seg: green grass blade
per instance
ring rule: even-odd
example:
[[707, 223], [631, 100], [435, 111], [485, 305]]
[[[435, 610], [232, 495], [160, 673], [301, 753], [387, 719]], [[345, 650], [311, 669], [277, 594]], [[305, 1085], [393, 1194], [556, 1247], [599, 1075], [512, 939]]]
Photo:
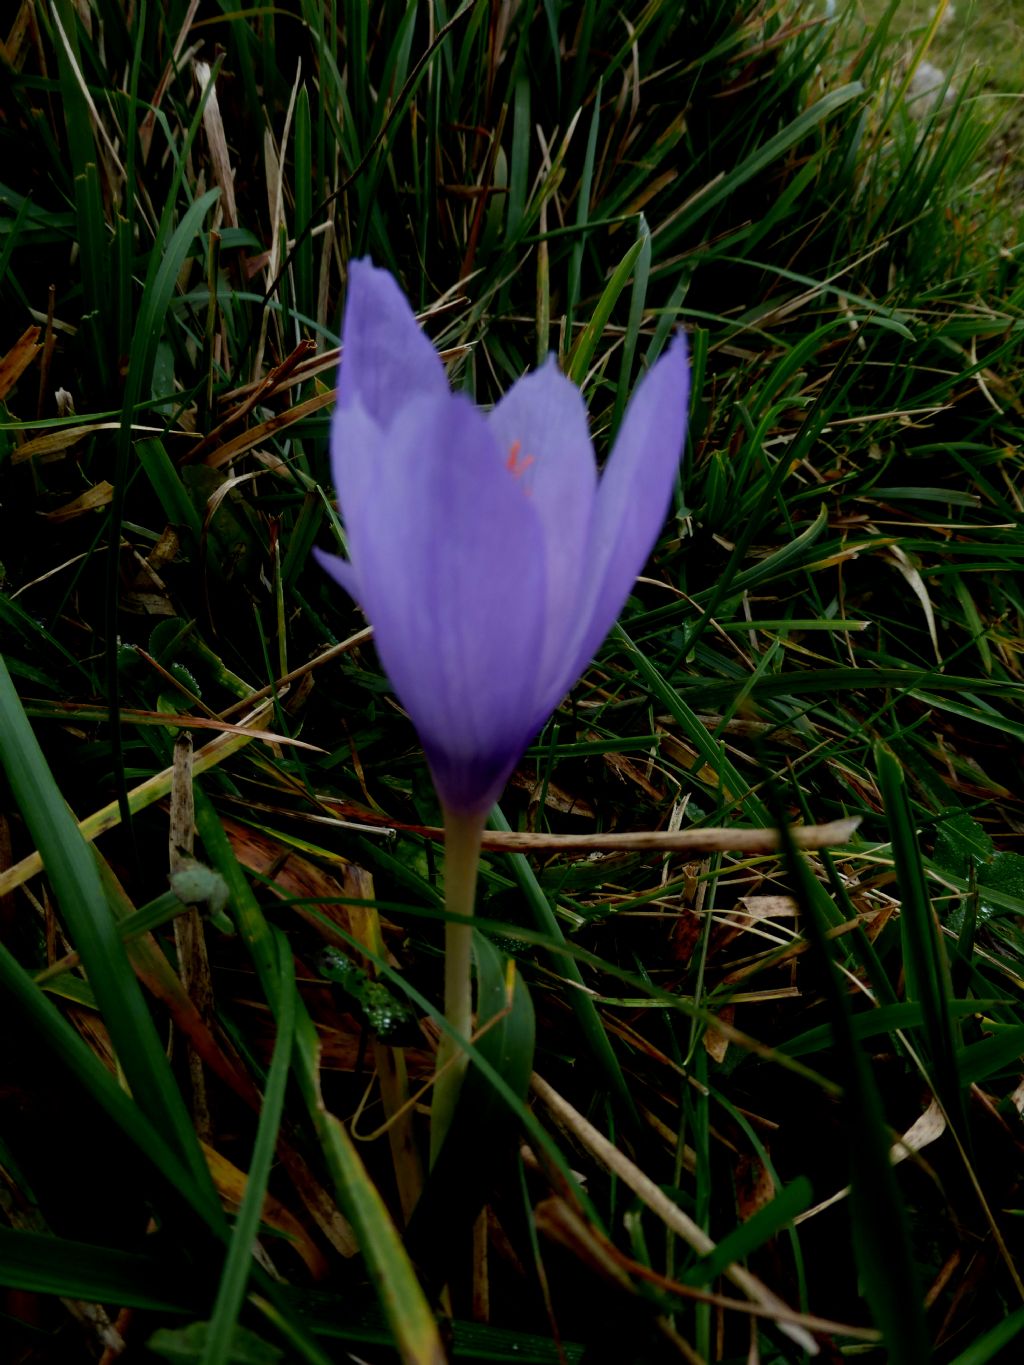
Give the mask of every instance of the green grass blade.
[[313, 222], [313, 191], [314, 173], [312, 155], [312, 130], [308, 90], [304, 84], [296, 100], [294, 144], [293, 150], [295, 201], [294, 236], [297, 243], [294, 254], [295, 295], [297, 310], [316, 317], [316, 298], [314, 289], [313, 242], [310, 232]]
[[512, 141], [509, 165], [509, 184], [506, 232], [509, 239], [513, 241], [517, 238], [524, 215], [527, 193], [531, 129], [530, 120], [530, 85], [528, 79], [520, 78], [515, 83]]
[[186, 1295], [175, 1295], [168, 1266], [152, 1257], [28, 1231], [19, 1231], [0, 1225], [0, 1283], [7, 1288], [34, 1294], [45, 1294], [153, 1311], [188, 1312]]
[[631, 292], [630, 303], [614, 411], [611, 426], [611, 433], [613, 438], [629, 398], [633, 369], [633, 364], [644, 314], [652, 257], [650, 230], [642, 213], [638, 222], [638, 241], [642, 244], [635, 263], [633, 288]]
[[[315, 1027], [302, 1001], [295, 1001], [295, 1036], [293, 1068], [342, 1208], [353, 1227], [380, 1302], [404, 1361], [414, 1365], [439, 1365], [445, 1359], [435, 1320], [389, 1213], [343, 1125], [325, 1108], [319, 1086], [319, 1043]], [[201, 790], [196, 790], [196, 824], [210, 859], [230, 887], [233, 908], [265, 995], [281, 1029], [282, 1001], [277, 947], [271, 930], [227, 839], [217, 813]]]
[[[582, 261], [585, 243], [585, 229], [590, 216], [590, 204], [600, 116], [601, 94], [601, 80], [596, 87], [584, 163], [577, 196], [576, 213], [576, 225], [579, 235], [573, 244], [568, 274], [567, 333], [571, 340], [574, 312], [580, 297]], [[573, 377], [576, 372], [569, 366], [568, 370]]]
[[777, 134], [768, 140], [695, 199], [690, 208], [676, 218], [661, 236], [660, 248], [664, 250], [738, 189], [760, 174], [813, 131], [852, 101], [865, 95], [861, 82], [851, 82], [828, 93]]
[[992, 1036], [963, 1048], [958, 1055], [958, 1070], [962, 1085], [983, 1084], [999, 1072], [1010, 1068], [1015, 1069], [1024, 1051], [1024, 1025], [1012, 1025], [1001, 1028]]
[[813, 895], [809, 894], [811, 875], [798, 852], [789, 845], [787, 855], [803, 917], [805, 931], [816, 958], [835, 1037], [834, 1056], [842, 1075], [852, 1196], [850, 1201], [854, 1249], [864, 1294], [883, 1336], [891, 1365], [925, 1365], [931, 1357], [920, 1286], [903, 1199], [891, 1161], [889, 1131], [875, 1080], [854, 1034], [846, 985], [833, 960], [827, 922], [821, 917]]
[[292, 954], [283, 935], [278, 938], [280, 964], [277, 997], [280, 1003], [277, 1019], [278, 1030], [264, 1092], [260, 1117], [243, 1199], [235, 1225], [211, 1318], [200, 1365], [229, 1365], [233, 1338], [251, 1268], [252, 1258], [282, 1115], [295, 1031], [296, 992]]
[[622, 646], [640, 680], [662, 706], [674, 716], [686, 738], [697, 750], [703, 762], [718, 774], [720, 798], [724, 806], [740, 802], [746, 818], [765, 828], [771, 823], [768, 813], [760, 799], [749, 790], [749, 786], [687, 703], [625, 631], [621, 625], [615, 625], [611, 638]]
[[[850, 1022], [853, 1035], [859, 1042], [899, 1031], [921, 1028], [924, 1022], [924, 1010], [920, 1004], [908, 1002], [882, 1006], [852, 1016]], [[829, 1049], [834, 1045], [834, 1031], [831, 1023], [802, 1033], [780, 1044], [780, 1050], [793, 1058]], [[995, 1004], [994, 1000], [969, 999], [949, 1001], [949, 1012], [955, 1017], [964, 1018], [981, 1013]], [[963, 1056], [972, 1050], [967, 1048]]]
[[17, 802], [38, 849], [68, 927], [69, 936], [79, 952], [134, 1098], [155, 1128], [178, 1153], [204, 1199], [214, 1199], [212, 1182], [192, 1125], [106, 899], [92, 849], [85, 841], [55, 782], [3, 662], [0, 657], [0, 757]]
[[1024, 1332], [1024, 1308], [1018, 1308], [1001, 1322], [980, 1337], [952, 1360], [951, 1365], [988, 1365], [992, 1360], [1007, 1359], [1002, 1353]]
[[[636, 1113], [633, 1098], [596, 1006], [585, 989], [571, 990], [569, 998], [585, 1041], [598, 1066], [627, 1115], [635, 1118]], [[508, 854], [506, 861], [521, 889], [539, 930], [557, 943], [565, 943], [565, 938], [561, 926], [527, 858], [521, 854]], [[554, 969], [576, 986], [583, 987], [584, 983], [579, 966], [570, 958], [558, 954], [553, 960]], [[512, 829], [497, 805], [489, 818], [489, 827], [507, 833]]]
[[118, 775], [118, 802], [122, 819], [130, 827], [131, 818], [125, 785], [120, 775], [123, 768], [117, 668], [120, 567], [120, 543], [129, 472], [132, 426], [137, 404], [148, 399], [158, 347], [163, 335], [168, 309], [183, 262], [193, 246], [204, 217], [220, 195], [220, 189], [213, 189], [189, 206], [175, 232], [169, 232], [173, 202], [169, 200], [152, 253], [136, 325], [137, 342], [131, 353], [125, 386], [123, 414], [116, 445], [116, 468], [110, 514], [106, 582], [106, 679], [116, 771]]
[[99, 157], [93, 135], [93, 120], [83, 86], [82, 57], [78, 37], [79, 18], [71, 0], [59, 0], [54, 10], [54, 37], [60, 81], [60, 98], [66, 125], [73, 180], [77, 227], [76, 238], [82, 254], [82, 278], [87, 308], [83, 320], [88, 349], [102, 387], [106, 388], [109, 378], [107, 338], [112, 320], [109, 261], [107, 246], [108, 231], [97, 164]]
[[178, 277], [186, 257], [196, 244], [202, 222], [220, 195], [220, 189], [210, 189], [187, 208], [175, 229], [158, 238], [155, 244], [136, 322], [137, 347], [132, 352], [125, 389], [125, 412], [131, 416], [136, 402], [147, 400], [151, 396], [149, 390], [157, 347], [164, 332], [164, 326]]
[[901, 766], [891, 749], [878, 743], [875, 748], [875, 761], [892, 842], [893, 854], [901, 896], [901, 930], [908, 997], [921, 1004], [935, 1090], [949, 1119], [966, 1139], [966, 1117], [957, 1060], [957, 1029], [948, 1007], [951, 996], [948, 965], [940, 931], [928, 893], [927, 882]]
[[202, 518], [183, 484], [180, 473], [171, 460], [163, 442], [156, 438], [140, 440], [133, 448], [140, 464], [161, 504], [162, 509], [170, 524], [187, 529], [191, 536], [193, 548], [199, 548], [202, 536]]
[[198, 1188], [179, 1158], [135, 1102], [4, 946], [0, 943], [0, 982], [6, 997], [18, 1010], [38, 1040], [46, 1045], [63, 1066], [69, 1078], [81, 1086], [148, 1158], [176, 1192], [178, 1198], [184, 1197], [215, 1230], [225, 1230], [219, 1204]]
[[683, 1276], [684, 1282], [697, 1285], [710, 1284], [731, 1264], [744, 1262], [810, 1206], [813, 1192], [810, 1180], [800, 1177], [781, 1189], [772, 1200], [718, 1242], [714, 1251], [700, 1261]]
[[630, 247], [614, 271], [595, 308], [591, 318], [582, 330], [572, 348], [566, 366], [567, 376], [578, 385], [582, 385], [588, 374], [593, 356], [613, 311], [631, 276], [637, 263], [646, 251], [649, 255], [650, 248], [648, 240], [642, 233], [637, 241]]

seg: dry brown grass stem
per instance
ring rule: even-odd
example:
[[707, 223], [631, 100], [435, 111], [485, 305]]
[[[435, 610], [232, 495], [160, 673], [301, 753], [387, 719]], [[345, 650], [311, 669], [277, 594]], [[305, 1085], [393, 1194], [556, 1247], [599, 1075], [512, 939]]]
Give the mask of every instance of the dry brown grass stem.
[[[778, 852], [782, 846], [781, 833], [775, 829], [709, 827], [683, 831], [657, 831], [593, 834], [484, 833], [483, 844], [484, 850], [500, 852], [585, 852], [590, 851], [615, 852], [664, 851], [703, 855], [719, 852], [757, 854]], [[799, 850], [814, 850], [847, 844], [860, 824], [859, 818], [850, 818], [818, 825], [789, 827], [788, 837]]]
[[[707, 1255], [715, 1250], [714, 1240], [664, 1193], [662, 1189], [606, 1138], [562, 1096], [535, 1072], [531, 1080], [531, 1087], [555, 1119], [604, 1166], [618, 1177], [674, 1233], [701, 1256]], [[818, 1345], [798, 1314], [744, 1267], [735, 1264], [727, 1267], [723, 1273], [742, 1293], [778, 1323], [780, 1329], [812, 1356], [818, 1355]]]

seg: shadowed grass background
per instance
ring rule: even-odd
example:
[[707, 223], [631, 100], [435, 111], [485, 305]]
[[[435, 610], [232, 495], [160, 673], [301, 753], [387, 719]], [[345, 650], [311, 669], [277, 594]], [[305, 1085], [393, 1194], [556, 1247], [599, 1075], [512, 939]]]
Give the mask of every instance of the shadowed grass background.
[[[197, 1360], [790, 1360], [995, 1361], [1024, 1327], [1020, 1234], [1022, 993], [1021, 390], [1024, 291], [1006, 73], [956, 69], [946, 103], [907, 103], [912, 67], [950, 59], [953, 31], [896, 5], [859, 12], [793, 2], [297, 3], [271, 7], [57, 1], [4, 19], [0, 107], [0, 757], [9, 776], [0, 818], [0, 962], [6, 1030], [0, 1103], [0, 1329], [17, 1361]], [[453, 1156], [423, 1191], [424, 1121], [440, 1020], [443, 859], [426, 768], [353, 608], [314, 566], [311, 545], [343, 546], [325, 455], [347, 261], [365, 253], [397, 274], [457, 384], [485, 405], [551, 350], [585, 392], [598, 453], [606, 453], [634, 383], [683, 323], [695, 365], [690, 438], [670, 520], [616, 632], [525, 757], [494, 825], [552, 835], [548, 850], [485, 856], [479, 897], [482, 1018], [458, 1149], [480, 1168], [470, 1191]], [[862, 819], [850, 846], [812, 854], [569, 853], [556, 835], [825, 821]], [[533, 1003], [512, 992], [511, 957]]]

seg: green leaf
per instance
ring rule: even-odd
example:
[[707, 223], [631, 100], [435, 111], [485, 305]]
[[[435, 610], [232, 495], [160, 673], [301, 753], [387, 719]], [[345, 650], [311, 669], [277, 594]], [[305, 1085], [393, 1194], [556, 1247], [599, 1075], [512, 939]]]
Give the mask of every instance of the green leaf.
[[[185, 1327], [174, 1329], [161, 1328], [151, 1335], [146, 1344], [150, 1351], [175, 1365], [197, 1365], [212, 1358], [209, 1354], [214, 1336], [214, 1323], [194, 1322]], [[229, 1335], [222, 1359], [226, 1365], [275, 1365], [285, 1359], [283, 1351], [245, 1328], [235, 1326]]]
[[992, 840], [982, 826], [969, 813], [961, 812], [939, 822], [936, 831], [933, 859], [937, 866], [961, 876], [967, 876], [972, 859], [982, 863], [988, 862], [994, 851]]
[[[535, 1037], [535, 1016], [529, 992], [516, 965], [480, 932], [473, 932], [473, 949], [477, 973], [477, 1046], [480, 1053], [502, 1076], [511, 1090], [522, 1099], [526, 1097], [533, 1068]], [[472, 1067], [467, 1074], [466, 1106], [480, 1116], [494, 1111], [502, 1115], [508, 1110], [503, 1100], [499, 1100], [500, 1109], [492, 1110], [497, 1098], [486, 1084], [479, 1086], [480, 1073]], [[464, 1103], [460, 1094], [459, 1108]]]
[[988, 864], [978, 870], [978, 879], [981, 889], [981, 900], [983, 910], [991, 912], [994, 907], [985, 892], [996, 892], [1024, 903], [1024, 855], [1009, 851], [999, 851], [994, 854]]
[[473, 948], [477, 971], [477, 1014], [474, 1032], [475, 1050], [505, 1082], [505, 1094], [499, 1094], [478, 1065], [467, 1067], [441, 1150], [433, 1162], [427, 1186], [415, 1210], [409, 1236], [413, 1246], [421, 1249], [421, 1261], [427, 1255], [438, 1286], [446, 1280], [451, 1261], [471, 1234], [472, 1222], [483, 1206], [519, 1130], [518, 1113], [509, 1105], [508, 1092], [521, 1102], [527, 1097], [533, 1067], [535, 1020], [529, 993], [514, 963], [477, 930], [473, 933]]

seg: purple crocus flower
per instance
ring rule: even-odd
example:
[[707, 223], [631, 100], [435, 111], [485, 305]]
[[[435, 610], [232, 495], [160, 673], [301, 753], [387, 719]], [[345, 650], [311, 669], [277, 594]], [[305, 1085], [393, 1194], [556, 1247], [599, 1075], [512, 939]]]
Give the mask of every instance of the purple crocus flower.
[[348, 537], [350, 561], [318, 552], [319, 562], [360, 605], [373, 626], [380, 660], [420, 736], [442, 804], [452, 816], [484, 818], [529, 742], [588, 664], [618, 615], [663, 525], [684, 440], [689, 381], [685, 340], [680, 333], [642, 380], [628, 407], [611, 455], [599, 479], [582, 396], [552, 359], [518, 381], [489, 413], [450, 389], [443, 366], [391, 275], [365, 261], [351, 262], [338, 395], [331, 440], [333, 475]]

